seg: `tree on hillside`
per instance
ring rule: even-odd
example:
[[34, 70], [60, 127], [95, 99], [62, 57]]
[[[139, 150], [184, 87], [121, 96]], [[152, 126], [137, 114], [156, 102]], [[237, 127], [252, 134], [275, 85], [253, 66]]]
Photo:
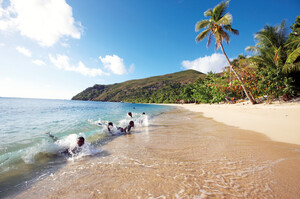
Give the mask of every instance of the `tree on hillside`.
[[215, 47], [216, 51], [220, 47], [225, 57], [229, 64], [230, 68], [231, 69], [238, 80], [240, 82], [244, 92], [252, 104], [257, 104], [256, 103], [255, 99], [250, 96], [241, 79], [234, 69], [230, 61], [225, 52], [222, 43], [224, 39], [228, 45], [230, 38], [230, 37], [227, 31], [232, 33], [238, 35], [238, 30], [234, 29], [231, 27], [232, 21], [232, 16], [230, 13], [226, 13], [226, 9], [227, 9], [229, 5], [229, 1], [225, 1], [227, 2], [222, 2], [216, 6], [212, 9], [209, 9], [203, 13], [205, 17], [210, 17], [210, 19], [206, 19], [201, 21], [198, 21], [195, 28], [196, 32], [197, 32], [204, 28], [202, 32], [197, 35], [196, 40], [198, 42], [202, 41], [205, 37], [208, 37], [207, 48], [211, 44], [212, 35], [216, 40]]

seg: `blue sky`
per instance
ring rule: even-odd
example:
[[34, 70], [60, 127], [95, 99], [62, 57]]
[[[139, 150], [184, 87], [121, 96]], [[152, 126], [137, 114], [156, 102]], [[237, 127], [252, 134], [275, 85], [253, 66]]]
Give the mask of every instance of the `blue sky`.
[[[213, 43], [208, 50], [206, 44], [207, 40], [196, 44], [195, 39], [197, 35], [194, 28], [197, 21], [205, 19], [203, 14], [208, 8], [212, 8], [221, 1], [211, 0], [98, 0], [90, 0], [86, 1], [78, 0], [50, 0], [46, 1], [38, 0], [0, 0], [0, 97], [29, 97], [36, 98], [69, 99], [80, 91], [95, 84], [110, 84], [135, 79], [181, 71], [191, 68], [204, 72], [212, 71], [219, 72], [226, 64], [225, 60], [220, 51], [215, 52]], [[252, 36], [267, 24], [272, 25], [280, 24], [282, 20], [286, 20], [288, 28], [300, 13], [300, 0], [294, 0], [250, 0], [231, 0], [228, 11], [233, 15], [233, 22], [232, 27], [241, 31], [239, 36], [232, 35], [230, 45], [223, 45], [229, 57], [234, 58], [241, 53], [247, 54], [244, 50], [247, 46], [256, 44]]]

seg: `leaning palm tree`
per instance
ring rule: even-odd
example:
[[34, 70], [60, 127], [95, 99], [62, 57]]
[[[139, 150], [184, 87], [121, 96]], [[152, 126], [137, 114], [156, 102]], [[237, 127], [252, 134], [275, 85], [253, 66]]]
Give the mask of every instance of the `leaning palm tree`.
[[255, 99], [250, 96], [247, 91], [241, 79], [234, 69], [228, 57], [225, 52], [222, 44], [224, 39], [228, 45], [230, 40], [230, 36], [229, 35], [226, 31], [231, 32], [234, 34], [238, 35], [239, 32], [231, 27], [232, 20], [232, 16], [229, 12], [225, 14], [227, 7], [228, 9], [229, 1], [225, 1], [227, 2], [222, 2], [216, 6], [212, 9], [209, 9], [203, 13], [205, 17], [210, 17], [210, 19], [199, 21], [196, 24], [196, 25], [195, 29], [197, 33], [199, 30], [204, 28], [204, 30], [196, 36], [196, 41], [199, 42], [203, 40], [204, 38], [208, 36], [207, 48], [210, 45], [212, 37], [214, 37], [216, 41], [215, 45], [215, 49], [218, 50], [220, 46], [225, 57], [229, 64], [230, 68], [230, 69], [234, 74], [238, 80], [240, 82], [245, 94], [251, 102], [252, 104], [256, 104], [256, 103]]

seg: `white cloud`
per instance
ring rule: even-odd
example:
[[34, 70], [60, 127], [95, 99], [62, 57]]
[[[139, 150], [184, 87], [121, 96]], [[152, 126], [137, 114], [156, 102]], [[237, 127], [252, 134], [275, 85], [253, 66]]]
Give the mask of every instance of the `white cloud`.
[[0, 43], [0, 47], [4, 47], [6, 45], [4, 43]]
[[203, 73], [207, 73], [211, 71], [214, 72], [221, 72], [224, 67], [227, 66], [228, 66], [228, 64], [223, 54], [215, 53], [210, 56], [201, 57], [196, 59], [192, 61], [186, 60], [182, 61], [182, 66], [187, 69], [193, 69], [199, 71]]
[[135, 67], [133, 63], [132, 65], [130, 65], [128, 72], [131, 73], [135, 70]]
[[80, 22], [75, 22], [75, 21], [72, 15], [72, 8], [67, 4], [65, 0], [10, 0], [10, 6], [4, 9], [0, 0], [0, 30], [8, 30], [19, 31], [21, 35], [25, 36], [29, 38], [37, 41], [40, 45], [45, 46], [51, 46], [55, 44], [61, 37], [65, 36], [69, 36], [76, 39], [80, 39], [81, 34], [79, 28], [80, 30]]
[[41, 60], [36, 59], [32, 61], [34, 64], [41, 66], [45, 65], [45, 62]]
[[105, 57], [101, 57], [101, 55], [99, 58], [101, 61], [104, 67], [105, 68], [111, 71], [115, 74], [120, 75], [126, 74], [127, 72], [127, 71], [124, 64], [123, 59], [116, 55], [111, 55], [113, 56], [107, 55]]
[[28, 57], [31, 57], [32, 54], [30, 50], [25, 48], [26, 47], [17, 46], [16, 49], [17, 51], [24, 55]]
[[51, 55], [49, 55], [49, 58], [52, 63], [59, 69], [67, 71], [71, 71], [79, 73], [86, 76], [90, 76], [93, 77], [98, 76], [109, 75], [101, 70], [100, 68], [96, 69], [97, 68], [87, 68], [80, 60], [77, 66], [71, 65], [69, 62], [69, 57], [65, 55], [56, 55], [56, 58]]

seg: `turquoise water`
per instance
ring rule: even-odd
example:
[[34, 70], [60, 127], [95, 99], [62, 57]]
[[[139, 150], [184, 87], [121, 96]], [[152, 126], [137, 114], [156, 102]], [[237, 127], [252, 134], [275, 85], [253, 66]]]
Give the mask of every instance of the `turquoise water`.
[[[70, 157], [62, 157], [59, 152], [64, 147], [69, 147], [76, 142], [77, 136], [85, 136], [87, 149], [85, 155], [91, 155], [102, 152], [96, 144], [103, 139], [110, 136], [107, 131], [106, 125], [99, 126], [98, 123], [104, 124], [111, 120], [117, 126], [125, 127], [130, 120], [136, 121], [136, 126], [148, 125], [155, 116], [172, 108], [168, 106], [106, 102], [79, 101], [63, 100], [28, 99], [14, 98], [0, 98], [0, 195], [8, 191], [22, 182], [41, 174], [56, 167]], [[146, 112], [147, 121], [141, 124], [137, 121], [142, 117], [142, 112]], [[48, 132], [57, 137], [60, 141], [54, 142], [46, 133]], [[127, 116], [128, 111], [133, 113], [133, 119]]]

